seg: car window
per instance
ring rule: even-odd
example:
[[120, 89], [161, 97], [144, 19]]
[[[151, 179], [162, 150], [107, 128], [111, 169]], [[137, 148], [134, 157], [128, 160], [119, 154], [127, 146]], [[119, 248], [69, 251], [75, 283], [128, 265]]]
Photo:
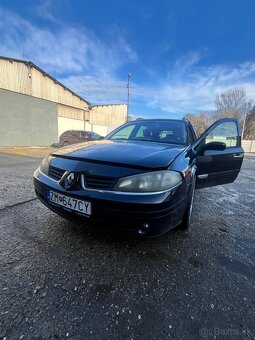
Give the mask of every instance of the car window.
[[136, 140], [154, 142], [158, 142], [187, 145], [187, 139], [186, 122], [182, 121], [169, 120], [167, 121], [138, 121], [132, 124], [122, 127], [114, 131], [114, 132], [107, 136], [107, 139], [121, 139]]
[[138, 130], [136, 134], [136, 137], [139, 138], [143, 138], [144, 137], [144, 133], [146, 130], [146, 126], [141, 126]]
[[87, 132], [88, 135], [91, 139], [96, 140], [102, 139], [102, 136], [94, 132]]
[[102, 139], [102, 136], [94, 132], [92, 132], [92, 137], [95, 141], [96, 140]]
[[130, 135], [133, 130], [135, 126], [136, 125], [130, 125], [126, 126], [120, 129], [116, 132], [113, 134], [112, 135], [111, 139], [129, 139]]
[[205, 140], [205, 144], [209, 143], [210, 142], [215, 142], [215, 141], [219, 142], [223, 142], [225, 143], [227, 147], [233, 147], [237, 146], [238, 136], [237, 124], [234, 122], [224, 122], [226, 123], [222, 123], [215, 128], [210, 134], [208, 134]]
[[80, 131], [80, 136], [81, 138], [85, 138], [88, 137], [87, 133], [84, 131]]

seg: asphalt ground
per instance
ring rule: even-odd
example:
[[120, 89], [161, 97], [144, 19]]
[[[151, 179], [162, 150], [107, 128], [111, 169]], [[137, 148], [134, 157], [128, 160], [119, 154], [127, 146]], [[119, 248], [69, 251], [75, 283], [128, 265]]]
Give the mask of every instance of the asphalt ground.
[[148, 339], [255, 339], [255, 156], [246, 157], [239, 178], [232, 184], [196, 191], [193, 214], [192, 229], [188, 234], [175, 230], [157, 239], [141, 240], [96, 233], [82, 225], [73, 224], [59, 217], [42, 205], [35, 197], [32, 182], [33, 171], [39, 164], [39, 159], [5, 154], [0, 155], [0, 339], [6, 339]]

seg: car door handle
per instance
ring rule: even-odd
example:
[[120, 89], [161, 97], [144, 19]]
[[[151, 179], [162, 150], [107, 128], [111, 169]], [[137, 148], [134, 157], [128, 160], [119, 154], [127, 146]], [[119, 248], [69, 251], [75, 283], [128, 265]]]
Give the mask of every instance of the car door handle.
[[232, 157], [236, 158], [240, 158], [244, 157], [240, 154], [234, 154], [234, 156]]

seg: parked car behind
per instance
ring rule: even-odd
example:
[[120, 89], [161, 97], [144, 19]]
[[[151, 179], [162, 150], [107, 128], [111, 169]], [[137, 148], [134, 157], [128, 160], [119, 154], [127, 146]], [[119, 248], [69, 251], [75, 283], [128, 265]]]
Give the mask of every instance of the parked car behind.
[[91, 131], [75, 130], [68, 130], [66, 131], [60, 135], [59, 140], [59, 145], [60, 147], [78, 143], [103, 139], [104, 137], [96, 133]]

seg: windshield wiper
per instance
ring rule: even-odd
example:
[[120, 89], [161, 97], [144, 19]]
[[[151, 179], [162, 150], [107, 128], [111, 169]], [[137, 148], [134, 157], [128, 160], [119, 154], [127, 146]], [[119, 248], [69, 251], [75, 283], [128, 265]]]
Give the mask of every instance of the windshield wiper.
[[155, 142], [157, 141], [143, 139], [135, 138], [131, 138], [127, 140], [132, 141], [145, 141], [148, 142], [146, 141], [151, 142]]

